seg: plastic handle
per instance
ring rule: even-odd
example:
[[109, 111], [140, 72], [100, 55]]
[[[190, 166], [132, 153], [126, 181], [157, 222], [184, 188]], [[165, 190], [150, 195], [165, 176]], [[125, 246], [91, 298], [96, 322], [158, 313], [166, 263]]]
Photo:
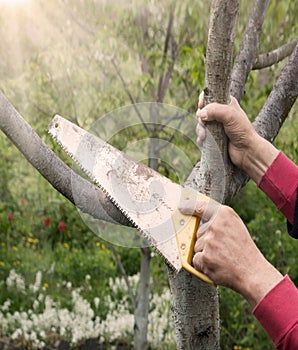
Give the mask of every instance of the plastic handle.
[[[184, 215], [178, 210], [176, 210], [172, 218], [174, 225], [176, 233], [176, 238], [178, 246], [178, 249], [182, 266], [184, 269], [205, 282], [210, 284], [216, 286], [216, 285], [208, 276], [201, 272], [195, 269], [191, 264], [193, 256], [194, 248], [195, 243], [196, 239], [197, 230], [200, 222], [200, 218], [194, 216], [190, 216]], [[199, 194], [195, 190], [184, 189], [184, 192], [181, 199], [190, 199], [190, 193], [192, 197], [195, 192], [196, 198], [201, 195], [203, 200], [209, 200], [211, 199], [203, 195]]]

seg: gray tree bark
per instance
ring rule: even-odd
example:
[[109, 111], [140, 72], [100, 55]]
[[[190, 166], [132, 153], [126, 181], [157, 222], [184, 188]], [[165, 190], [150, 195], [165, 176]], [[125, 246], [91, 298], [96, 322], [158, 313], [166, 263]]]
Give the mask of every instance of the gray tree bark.
[[[207, 284], [203, 283], [186, 272], [182, 271], [177, 277], [169, 273], [170, 284], [173, 296], [173, 312], [177, 337], [177, 349], [220, 349], [219, 324], [219, 310], [217, 289]], [[205, 81], [205, 103], [214, 102], [227, 103], [229, 99], [234, 40], [239, 8], [239, 3], [235, 0], [214, 0], [211, 6], [210, 24], [207, 49]], [[227, 146], [227, 140], [222, 125], [215, 122], [208, 125], [209, 132], [203, 148], [199, 171], [196, 175], [197, 181], [188, 183], [198, 190], [219, 201], [226, 200], [226, 198], [222, 198], [223, 190], [228, 190], [228, 184], [231, 180], [232, 168], [228, 157]], [[224, 162], [226, 185], [223, 189], [223, 169], [218, 165]], [[228, 197], [226, 192], [223, 197]]]
[[254, 70], [266, 68], [278, 63], [286, 58], [290, 55], [297, 44], [298, 42], [298, 37], [297, 37], [293, 39], [293, 40], [270, 52], [260, 54], [255, 60], [255, 61], [252, 68]]
[[[107, 197], [103, 191], [78, 175], [71, 169], [41, 140], [37, 134], [15, 109], [2, 93], [0, 93], [0, 128], [12, 142], [20, 151], [32, 166], [58, 191], [85, 213], [89, 214], [96, 218], [110, 222], [128, 226], [132, 225], [127, 219]], [[79, 184], [78, 189], [80, 192], [75, 202], [73, 195], [72, 181]]]
[[[79, 203], [75, 203], [81, 210], [97, 218], [129, 226], [129, 222], [123, 215], [108, 199], [102, 191], [85, 180], [75, 173], [68, 167], [47, 147], [2, 94], [0, 94], [0, 128], [24, 155], [29, 162], [51, 183], [53, 187], [74, 203], [71, 181], [74, 179], [80, 186]], [[177, 343], [179, 349], [219, 349], [219, 332], [218, 301], [216, 289], [207, 285], [183, 271], [176, 276], [169, 270], [169, 276], [173, 297], [173, 315], [178, 336]], [[293, 53], [254, 124], [258, 132], [270, 141], [274, 139], [288, 114], [298, 95], [298, 47], [296, 46]], [[221, 35], [222, 48], [215, 52], [226, 65], [223, 74], [227, 74], [227, 80], [223, 79], [221, 88], [218, 82], [221, 76], [218, 71], [214, 75], [206, 72], [206, 85], [209, 97], [220, 102], [226, 102], [228, 98], [229, 73], [230, 61], [232, 54], [225, 56], [220, 50], [230, 50], [237, 11], [237, 1], [218, 1], [213, 1], [211, 23], [210, 27], [219, 30], [213, 37], [221, 36], [220, 22], [217, 27], [216, 21], [224, 20], [222, 13], [217, 11], [221, 5], [226, 16], [231, 16], [230, 21], [225, 21], [227, 36]], [[194, 175], [190, 183], [197, 188], [202, 188], [216, 198], [211, 181], [208, 186], [208, 176], [202, 176], [207, 169], [202, 161], [200, 165], [194, 168]], [[228, 161], [226, 157], [226, 139], [221, 140], [222, 134], [221, 128], [214, 124], [210, 129], [210, 133], [220, 146], [224, 159]], [[238, 176], [234, 172], [233, 183], [227, 181], [231, 192], [236, 193], [241, 181], [237, 180]], [[234, 67], [234, 72], [246, 71], [246, 67], [239, 65]], [[246, 79], [238, 87], [239, 91], [243, 91]], [[250, 66], [251, 68], [256, 55], [249, 55], [251, 61]], [[231, 89], [236, 89], [236, 81], [232, 81]], [[208, 54], [207, 63], [211, 61], [212, 55]], [[211, 43], [207, 45], [212, 48], [212, 38], [208, 38]], [[213, 63], [219, 67], [220, 63]], [[228, 167], [227, 173], [231, 175]], [[238, 186], [234, 185], [238, 181]], [[228, 198], [227, 193], [224, 198]]]
[[269, 95], [259, 114], [253, 123], [254, 126], [258, 133], [269, 141], [273, 142], [297, 98], [298, 92], [298, 45], [297, 43], [287, 64], [283, 69], [275, 84], [274, 88]]
[[151, 252], [149, 246], [141, 249], [141, 257], [140, 280], [140, 284], [138, 289], [136, 307], [134, 313], [135, 318], [134, 331], [134, 349], [139, 350], [143, 349], [146, 350], [148, 347], [147, 335], [148, 329], [149, 301], [150, 293], [151, 262]]
[[248, 75], [252, 68], [258, 53], [259, 43], [262, 26], [264, 21], [266, 12], [269, 6], [270, 0], [254, 0], [253, 3], [244, 35], [239, 51], [235, 60], [234, 68], [232, 74], [232, 83], [230, 91], [232, 96], [234, 96], [239, 102], [244, 94], [245, 89], [245, 85]]

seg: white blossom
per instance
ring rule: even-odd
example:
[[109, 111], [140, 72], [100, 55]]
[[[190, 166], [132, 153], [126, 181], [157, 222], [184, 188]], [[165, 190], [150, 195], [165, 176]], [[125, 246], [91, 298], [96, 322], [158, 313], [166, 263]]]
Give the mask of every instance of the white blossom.
[[36, 274], [36, 279], [34, 285], [30, 285], [29, 288], [35, 293], [39, 290], [41, 285], [42, 279], [42, 272], [40, 271], [39, 270]]
[[25, 292], [25, 282], [24, 278], [13, 269], [11, 269], [9, 275], [6, 280], [7, 287], [10, 289], [12, 289], [16, 288], [18, 291]]
[[[61, 307], [60, 303], [54, 301], [50, 295], [40, 294], [32, 301], [31, 308], [27, 311], [17, 311], [10, 313], [11, 302], [8, 298], [0, 308], [1, 328], [2, 334], [16, 340], [21, 339], [26, 342], [34, 349], [40, 349], [46, 345], [48, 335], [51, 331], [56, 333], [58, 337], [68, 340], [75, 346], [85, 339], [92, 338], [98, 338], [101, 343], [106, 342], [111, 343], [125, 337], [133, 338], [134, 316], [131, 312], [131, 307], [126, 285], [124, 278], [118, 278], [114, 280], [110, 279], [109, 284], [112, 292], [101, 299], [97, 297], [93, 298], [94, 310], [90, 302], [81, 295], [82, 288], [78, 288], [71, 291], [72, 306], [71, 310]], [[173, 344], [175, 338], [171, 322], [170, 309], [170, 291], [166, 289], [159, 295], [155, 294], [151, 295], [151, 310], [149, 317], [148, 339], [152, 348], [160, 348], [160, 344]], [[22, 285], [24, 292], [38, 291], [42, 280], [41, 272], [36, 274], [36, 280], [33, 286], [29, 286], [26, 291], [24, 279], [12, 269], [6, 281], [8, 288]], [[95, 313], [101, 305], [109, 305], [109, 312], [105, 320], [100, 319]], [[139, 280], [139, 275], [129, 277], [129, 281], [135, 290]], [[71, 288], [71, 283], [65, 281], [63, 285]]]
[[95, 297], [94, 300], [94, 304], [96, 308], [97, 309], [98, 309], [100, 301], [101, 300], [97, 297]]

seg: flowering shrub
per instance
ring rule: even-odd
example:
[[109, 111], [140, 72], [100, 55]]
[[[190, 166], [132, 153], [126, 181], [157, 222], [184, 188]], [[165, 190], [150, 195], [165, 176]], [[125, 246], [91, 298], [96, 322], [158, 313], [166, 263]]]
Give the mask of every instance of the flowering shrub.
[[50, 225], [51, 221], [52, 220], [48, 217], [47, 217], [43, 219], [44, 225], [47, 227]]
[[66, 227], [66, 224], [62, 221], [61, 220], [58, 224], [58, 228], [59, 232], [61, 232], [65, 231]]
[[[47, 293], [47, 289], [42, 280], [42, 271], [37, 271], [35, 278], [35, 282], [26, 286], [25, 278], [12, 269], [4, 284], [9, 291], [13, 289], [28, 299], [30, 307], [27, 311], [21, 310], [13, 311], [13, 300], [7, 298], [0, 307], [0, 335], [9, 337], [35, 349], [41, 349], [54, 340], [66, 340], [74, 347], [87, 338], [95, 338], [107, 346], [121, 342], [131, 346], [133, 341], [133, 335], [134, 317], [130, 310], [131, 308], [124, 279], [118, 278], [109, 280], [109, 286], [111, 293], [106, 295], [102, 300], [97, 297], [89, 301], [82, 297], [82, 288], [72, 288], [71, 282], [63, 282], [70, 295], [71, 303], [71, 308], [62, 307], [59, 300], [55, 301]], [[166, 289], [159, 295], [151, 295], [152, 309], [149, 316], [149, 323], [148, 338], [152, 349], [159, 349], [162, 343], [165, 349], [175, 348], [174, 342], [175, 338], [171, 325], [170, 308], [170, 291]], [[99, 317], [96, 312], [104, 305], [110, 309], [105, 319]], [[128, 277], [131, 284], [135, 289], [139, 275]]]
[[10, 223], [13, 219], [13, 214], [12, 213], [8, 213], [7, 218]]

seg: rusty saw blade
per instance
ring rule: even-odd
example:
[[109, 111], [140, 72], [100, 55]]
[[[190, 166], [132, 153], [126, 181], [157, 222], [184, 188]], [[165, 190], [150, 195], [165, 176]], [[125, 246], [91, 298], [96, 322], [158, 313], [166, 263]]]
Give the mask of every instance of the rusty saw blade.
[[[58, 142], [67, 153], [82, 169], [107, 195], [119, 209], [147, 239], [152, 245], [177, 272], [186, 264], [189, 271], [207, 282], [212, 283], [207, 277], [194, 269], [190, 264], [198, 220], [191, 216], [182, 215], [177, 208], [181, 200], [193, 198], [197, 199], [198, 193], [191, 189], [180, 186], [152, 169], [133, 159], [101, 139], [56, 114], [47, 130], [53, 138]], [[199, 194], [203, 200], [209, 201], [209, 197]], [[183, 253], [186, 257], [187, 262], [183, 261]]]

